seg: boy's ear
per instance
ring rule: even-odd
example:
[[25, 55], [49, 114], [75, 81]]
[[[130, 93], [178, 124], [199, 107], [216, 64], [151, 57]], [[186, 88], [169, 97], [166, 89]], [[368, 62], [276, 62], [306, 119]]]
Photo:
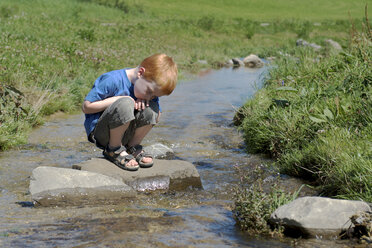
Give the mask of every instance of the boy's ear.
[[138, 77], [144, 76], [143, 75], [145, 71], [145, 68], [143, 67], [139, 67], [138, 72]]

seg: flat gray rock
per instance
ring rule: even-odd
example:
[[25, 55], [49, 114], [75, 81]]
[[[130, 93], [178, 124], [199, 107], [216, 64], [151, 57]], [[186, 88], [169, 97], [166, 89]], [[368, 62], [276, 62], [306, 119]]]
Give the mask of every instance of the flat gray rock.
[[141, 168], [137, 171], [128, 171], [121, 169], [112, 163], [103, 158], [93, 158], [89, 160], [73, 166], [73, 169], [78, 169], [78, 170], [94, 172], [119, 179], [128, 185], [139, 191], [166, 190], [183, 190], [189, 188], [202, 188], [200, 177], [194, 165], [186, 161], [176, 160], [164, 160], [154, 159], [154, 166], [150, 168]]
[[33, 201], [39, 205], [45, 206], [56, 205], [70, 205], [91, 204], [99, 202], [108, 202], [110, 203], [130, 197], [135, 197], [136, 193], [132, 188], [125, 184], [120, 180], [97, 173], [85, 171], [79, 171], [71, 169], [63, 168], [41, 166], [33, 170], [30, 182], [29, 190]]
[[158, 143], [145, 147], [145, 151], [153, 155], [155, 159], [156, 158], [168, 158], [174, 156], [174, 151], [170, 148], [160, 143]]
[[290, 231], [292, 235], [307, 237], [329, 237], [338, 236], [341, 232], [346, 230], [351, 224], [350, 217], [358, 213], [369, 211], [372, 211], [367, 203], [360, 201], [354, 201], [334, 199], [322, 197], [301, 197], [288, 204], [281, 206], [271, 215], [270, 222], [283, 225], [286, 229]]

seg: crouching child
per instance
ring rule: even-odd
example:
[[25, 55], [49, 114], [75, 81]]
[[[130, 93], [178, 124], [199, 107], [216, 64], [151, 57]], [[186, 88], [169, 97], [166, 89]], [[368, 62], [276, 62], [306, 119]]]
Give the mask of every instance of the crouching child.
[[104, 157], [119, 167], [126, 170], [132, 171], [136, 171], [139, 167], [146, 168], [153, 166], [153, 156], [145, 152], [141, 144], [142, 140], [159, 120], [161, 112], [159, 104], [159, 97], [166, 95], [170, 95], [176, 86], [178, 73], [177, 67], [172, 58], [164, 54], [155, 54], [143, 60], [139, 66], [135, 68], [126, 68], [105, 73], [97, 78], [91, 90], [85, 98], [82, 109], [85, 114], [85, 120], [84, 124], [88, 140], [103, 150]]

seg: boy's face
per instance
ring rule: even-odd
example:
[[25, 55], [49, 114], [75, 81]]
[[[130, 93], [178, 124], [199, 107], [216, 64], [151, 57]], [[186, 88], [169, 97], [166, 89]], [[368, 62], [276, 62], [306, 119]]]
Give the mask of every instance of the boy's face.
[[144, 77], [140, 77], [135, 81], [134, 86], [134, 94], [137, 98], [145, 100], [149, 100], [147, 101], [154, 99], [155, 97], [159, 97], [164, 95], [159, 86], [154, 82], [150, 82], [143, 78]]

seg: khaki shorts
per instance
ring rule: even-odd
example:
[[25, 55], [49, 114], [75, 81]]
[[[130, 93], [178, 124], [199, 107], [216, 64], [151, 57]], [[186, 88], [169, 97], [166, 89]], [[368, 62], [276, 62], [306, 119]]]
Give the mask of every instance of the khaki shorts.
[[110, 129], [112, 129], [128, 123], [129, 121], [130, 124], [124, 135], [122, 139], [122, 145], [127, 145], [132, 138], [137, 128], [148, 125], [155, 125], [158, 117], [159, 111], [158, 103], [151, 101], [149, 103], [150, 106], [143, 110], [142, 111], [134, 110], [134, 102], [130, 97], [125, 97], [119, 99], [113, 103], [102, 113], [94, 130], [90, 135], [90, 140], [94, 142], [98, 148], [104, 149], [108, 145], [110, 136]]

